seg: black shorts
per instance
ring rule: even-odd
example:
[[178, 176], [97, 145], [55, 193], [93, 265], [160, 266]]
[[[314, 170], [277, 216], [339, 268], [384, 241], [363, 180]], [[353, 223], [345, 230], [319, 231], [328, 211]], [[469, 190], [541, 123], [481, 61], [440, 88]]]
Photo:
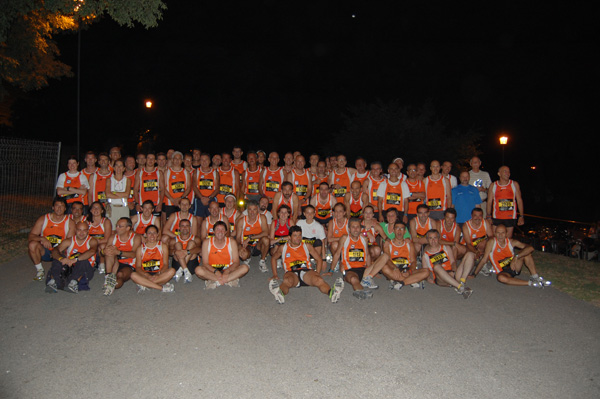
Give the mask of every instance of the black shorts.
[[332, 220], [332, 217], [331, 217], [324, 219], [316, 218], [314, 219], [322, 225], [324, 226], [327, 225], [328, 222]]
[[176, 212], [179, 212], [180, 210], [181, 209], [177, 206], [171, 205], [167, 205], [163, 204], [162, 208], [162, 212], [166, 214], [166, 218], [168, 219], [170, 215]]
[[515, 227], [517, 224], [517, 219], [497, 219], [493, 218], [492, 221], [493, 226], [497, 226], [501, 224], [505, 226], [507, 228]]
[[309, 286], [303, 280], [303, 276], [311, 269], [303, 268], [302, 269], [298, 269], [293, 271], [291, 271], [291, 273], [295, 273], [298, 277], [299, 279], [299, 283], [295, 286], [296, 288], [304, 286]]
[[360, 268], [354, 268], [348, 269], [344, 271], [344, 275], [345, 275], [349, 272], [353, 272], [357, 274], [359, 279], [360, 280], [362, 281], [366, 268], [362, 267]]
[[312, 245], [314, 248], [318, 248], [322, 247], [323, 244], [321, 239], [309, 238], [303, 238], [303, 242], [306, 244]]
[[501, 273], [507, 273], [513, 278], [521, 274], [520, 273], [520, 272], [515, 271], [510, 268], [510, 264], [503, 267]]
[[[191, 258], [187, 265], [188, 266], [188, 270], [193, 274], [195, 273], [195, 269], [199, 266], [199, 262], [197, 257], [196, 257], [192, 259]], [[173, 257], [173, 258], [171, 266], [173, 269], [178, 270], [181, 266], [177, 260]]]

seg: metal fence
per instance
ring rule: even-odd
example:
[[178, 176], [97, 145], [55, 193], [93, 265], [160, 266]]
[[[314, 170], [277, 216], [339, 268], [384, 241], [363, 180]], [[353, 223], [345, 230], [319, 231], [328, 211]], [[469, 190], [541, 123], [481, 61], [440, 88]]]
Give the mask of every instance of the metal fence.
[[55, 194], [55, 186], [57, 178], [59, 156], [61, 143], [37, 141], [14, 138], [0, 137], [0, 243], [5, 244], [26, 236], [38, 217], [50, 211], [52, 204], [52, 199]]

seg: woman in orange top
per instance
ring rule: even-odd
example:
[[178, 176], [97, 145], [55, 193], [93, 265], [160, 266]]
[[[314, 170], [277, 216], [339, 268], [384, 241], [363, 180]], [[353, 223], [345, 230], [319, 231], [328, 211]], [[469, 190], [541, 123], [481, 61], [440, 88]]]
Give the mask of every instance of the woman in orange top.
[[147, 288], [151, 288], [167, 292], [174, 292], [174, 286], [169, 282], [175, 274], [175, 270], [168, 267], [169, 257], [169, 252], [168, 245], [158, 241], [159, 236], [159, 232], [156, 226], [151, 225], [146, 228], [146, 243], [137, 248], [136, 255], [136, 270], [131, 274], [131, 278], [138, 286], [141, 292]]

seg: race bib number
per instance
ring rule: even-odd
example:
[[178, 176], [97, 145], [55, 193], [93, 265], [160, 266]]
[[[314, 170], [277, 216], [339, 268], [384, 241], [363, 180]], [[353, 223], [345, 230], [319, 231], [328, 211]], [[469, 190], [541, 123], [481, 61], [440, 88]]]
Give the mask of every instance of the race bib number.
[[269, 181], [265, 183], [266, 191], [274, 192], [278, 192], [280, 184], [277, 182], [271, 181]]
[[142, 266], [145, 272], [151, 273], [155, 273], [159, 271], [161, 263], [160, 260], [147, 260], [149, 261], [142, 262]]
[[514, 209], [514, 203], [512, 199], [503, 199], [498, 201], [498, 206], [500, 211], [513, 211]]
[[429, 206], [430, 210], [439, 210], [443, 207], [441, 205], [442, 203], [440, 198], [432, 198], [427, 201], [427, 205]]
[[171, 191], [174, 193], [183, 193], [185, 190], [185, 182], [183, 181], [178, 181], [174, 182], [171, 182]]
[[158, 191], [159, 187], [158, 181], [154, 179], [150, 180], [148, 180], [144, 181], [143, 186], [144, 191], [147, 192], [154, 191]]

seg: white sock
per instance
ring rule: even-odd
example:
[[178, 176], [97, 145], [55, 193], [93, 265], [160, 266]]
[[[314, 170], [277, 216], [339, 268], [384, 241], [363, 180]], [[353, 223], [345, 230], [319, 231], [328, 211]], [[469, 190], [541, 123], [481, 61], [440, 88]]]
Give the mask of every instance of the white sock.
[[37, 263], [39, 264], [34, 265], [37, 270], [39, 271], [43, 271], [43, 268], [42, 263]]

